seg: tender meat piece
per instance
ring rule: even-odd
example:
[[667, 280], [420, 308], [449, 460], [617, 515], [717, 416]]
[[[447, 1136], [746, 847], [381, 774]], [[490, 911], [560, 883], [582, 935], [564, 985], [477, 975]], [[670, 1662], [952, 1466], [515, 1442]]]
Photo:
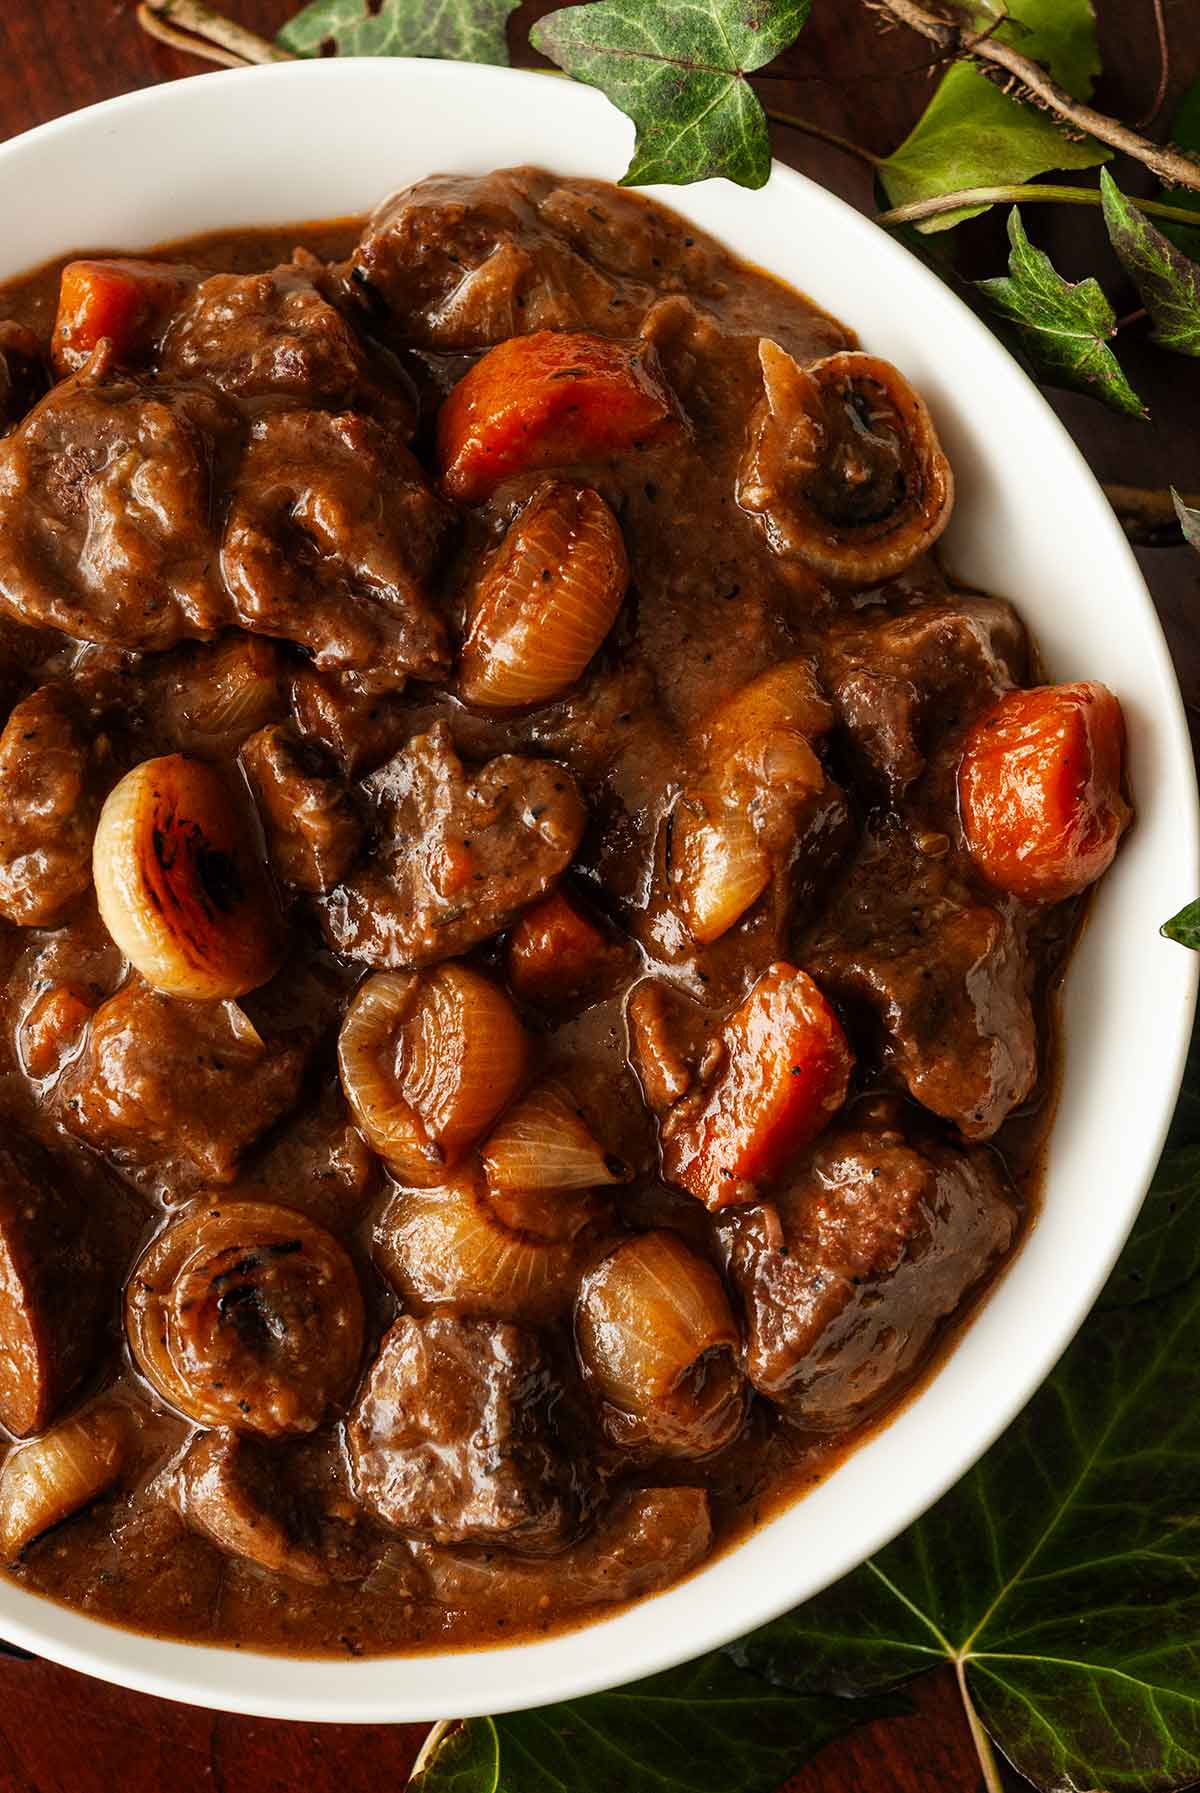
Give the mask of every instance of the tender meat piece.
[[90, 888], [92, 844], [98, 811], [95, 757], [71, 698], [61, 686], [46, 685], [15, 706], [0, 737], [0, 915], [21, 926], [55, 926]]
[[482, 178], [435, 175], [391, 197], [371, 217], [348, 268], [351, 284], [397, 336], [414, 345], [443, 350], [484, 348], [520, 334], [549, 329], [569, 329], [602, 317], [615, 329], [619, 328], [618, 282], [586, 260], [537, 209], [536, 194], [557, 184], [524, 170], [512, 175]]
[[244, 744], [240, 756], [263, 822], [272, 865], [282, 881], [308, 893], [324, 894], [344, 877], [362, 842], [362, 824], [345, 787], [329, 772], [320, 751], [278, 723], [262, 729]]
[[619, 1495], [593, 1532], [550, 1560], [522, 1559], [475, 1550], [452, 1551], [435, 1546], [417, 1545], [414, 1553], [425, 1574], [427, 1596], [442, 1605], [469, 1609], [495, 1597], [498, 1577], [525, 1608], [546, 1615], [596, 1603], [615, 1603], [637, 1598], [669, 1585], [705, 1559], [712, 1549], [713, 1531], [707, 1492], [696, 1487], [674, 1486], [658, 1489], [635, 1489]]
[[57, 1086], [58, 1113], [63, 1126], [121, 1166], [176, 1164], [193, 1179], [225, 1184], [235, 1177], [242, 1153], [297, 1102], [307, 1053], [304, 1046], [287, 1041], [266, 1045], [236, 1004], [188, 1002], [164, 996], [134, 977], [95, 1012], [84, 1048]]
[[359, 1580], [367, 1568], [366, 1552], [357, 1546], [353, 1528], [343, 1520], [323, 1513], [310, 1492], [292, 1480], [290, 1458], [279, 1448], [247, 1435], [218, 1430], [196, 1436], [175, 1474], [172, 1494], [185, 1521], [228, 1553], [248, 1559], [271, 1573], [312, 1585]]
[[421, 966], [457, 955], [508, 927], [522, 910], [545, 894], [570, 863], [581, 838], [587, 813], [572, 776], [557, 763], [504, 755], [472, 771], [457, 758], [446, 724], [439, 723], [426, 735], [417, 737], [367, 782], [366, 791], [377, 812], [377, 845], [360, 871], [335, 889], [322, 908], [325, 934], [333, 949], [382, 968]]
[[0, 433], [12, 429], [43, 395], [47, 386], [47, 375], [40, 345], [32, 332], [16, 322], [0, 321]]
[[821, 668], [861, 765], [895, 799], [921, 775], [928, 740], [969, 723], [1001, 693], [1024, 678], [1029, 650], [1022, 623], [1006, 601], [968, 595], [957, 603], [920, 601], [902, 610], [863, 610], [834, 620], [822, 637]]
[[801, 957], [820, 987], [853, 1014], [866, 1015], [883, 1032], [883, 1061], [927, 1109], [955, 1123], [968, 1139], [983, 1140], [994, 1134], [1010, 1111], [1029, 1095], [1037, 1076], [1037, 1032], [1029, 994], [1035, 970], [1013, 907], [981, 903], [961, 880], [952, 858], [924, 860], [898, 827], [868, 837], [864, 848]]
[[236, 1195], [296, 1208], [335, 1234], [345, 1234], [356, 1224], [379, 1183], [379, 1163], [352, 1122], [338, 1084], [330, 1082], [315, 1104], [304, 1104], [299, 1115], [281, 1131], [247, 1169], [247, 1182], [237, 1186]]
[[247, 274], [218, 273], [205, 280], [172, 325], [162, 344], [160, 370], [165, 377], [183, 380], [204, 379], [234, 399], [280, 398], [296, 405], [378, 410], [405, 431], [411, 420], [411, 398], [400, 383], [389, 393], [376, 379], [361, 339], [319, 289], [320, 268], [291, 262], [268, 272]]
[[228, 617], [228, 602], [219, 584], [212, 520], [214, 451], [230, 430], [230, 418], [217, 396], [105, 375], [102, 347], [83, 375], [62, 381], [0, 445], [0, 533], [5, 549], [0, 565], [0, 604], [23, 622], [46, 624], [80, 639], [129, 648], [159, 650], [183, 638], [212, 635]]
[[252, 632], [289, 639], [310, 650], [318, 667], [368, 671], [377, 687], [402, 685], [408, 675], [434, 679], [449, 670], [449, 653], [444, 626], [424, 591], [447, 517], [409, 451], [377, 423], [358, 414], [297, 410], [269, 415], [256, 422], [234, 489], [221, 552], [221, 567], [240, 624]]
[[376, 770], [400, 749], [411, 730], [410, 712], [396, 694], [372, 691], [369, 680], [353, 673], [322, 672], [306, 666], [297, 673], [292, 684], [292, 706], [296, 726], [303, 735], [319, 743], [333, 757], [344, 776], [357, 780]]
[[570, 1484], [570, 1456], [556, 1437], [555, 1412], [560, 1394], [534, 1336], [511, 1324], [441, 1318], [400, 1318], [388, 1332], [347, 1425], [347, 1444], [358, 1497], [373, 1515], [395, 1530], [440, 1543], [489, 1542], [532, 1553], [561, 1547], [577, 1525], [578, 1503]]
[[9, 1125], [0, 1152], [0, 1422], [18, 1437], [41, 1431], [94, 1365], [110, 1295], [98, 1234], [88, 1209], [70, 1183], [64, 1168], [34, 1142], [18, 1137]]
[[964, 1151], [938, 1141], [909, 1139], [883, 1103], [860, 1125], [845, 1125], [816, 1148], [808, 1166], [772, 1204], [745, 1209], [723, 1229], [728, 1266], [747, 1318], [746, 1371], [759, 1391], [784, 1405], [806, 1428], [839, 1429], [853, 1424], [897, 1391], [923, 1361], [942, 1323], [1010, 1246], [1017, 1224], [1016, 1210], [997, 1159], [985, 1151]]

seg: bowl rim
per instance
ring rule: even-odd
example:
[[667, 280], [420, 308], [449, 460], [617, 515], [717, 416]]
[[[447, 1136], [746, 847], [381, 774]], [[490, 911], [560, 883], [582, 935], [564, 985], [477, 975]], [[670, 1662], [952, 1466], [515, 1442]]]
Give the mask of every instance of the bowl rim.
[[[281, 1656], [249, 1648], [170, 1641], [115, 1626], [0, 1580], [0, 1627], [10, 1641], [65, 1665], [146, 1693], [253, 1716], [349, 1723], [376, 1723], [516, 1710], [576, 1697], [672, 1667], [769, 1621], [847, 1573], [905, 1529], [977, 1461], [1044, 1381], [1090, 1311], [1138, 1213], [1162, 1147], [1183, 1075], [1200, 971], [1200, 959], [1179, 949], [1178, 1004], [1161, 1021], [1154, 1043], [1164, 1074], [1148, 1113], [1138, 1121], [1141, 1145], [1129, 1192], [1104, 1246], [1062, 1310], [1048, 1317], [1037, 1351], [1027, 1352], [1019, 1382], [983, 1416], [966, 1408], [957, 1414], [968, 1441], [926, 1475], [919, 1492], [852, 1540], [837, 1534], [818, 1574], [798, 1591], [785, 1574], [764, 1575], [755, 1596], [735, 1606], [692, 1597], [724, 1562], [738, 1561], [800, 1507], [818, 1500], [820, 1488], [676, 1586], [582, 1627], [523, 1644], [351, 1660]], [[1157, 614], [1131, 548], [1077, 445], [1034, 385], [988, 329], [920, 260], [833, 193], [783, 164], [773, 164], [771, 188], [780, 201], [856, 235], [866, 262], [923, 292], [932, 311], [950, 307], [984, 365], [1035, 407], [1077, 480], [1077, 507], [1095, 532], [1140, 622], [1164, 707], [1155, 720], [1185, 807], [1175, 818], [1180, 862], [1200, 890], [1200, 836], [1195, 769], [1181, 695]], [[573, 117], [561, 161], [567, 164], [588, 131], [617, 156], [629, 129], [596, 90], [547, 82], [538, 72], [406, 58], [335, 58], [205, 74], [134, 91], [62, 116], [0, 145], [0, 186], [45, 151], [152, 113], [170, 125], [172, 110], [198, 99], [216, 115], [233, 96], [252, 105], [255, 88], [349, 91], [358, 85], [404, 88], [414, 82], [488, 99], [507, 88], [537, 109], [555, 111], [569, 92]], [[874, 1437], [891, 1432], [900, 1416], [929, 1402], [944, 1373], [942, 1366]], [[690, 189], [652, 187], [647, 194], [688, 215]], [[982, 1324], [989, 1302], [967, 1327], [967, 1337]]]

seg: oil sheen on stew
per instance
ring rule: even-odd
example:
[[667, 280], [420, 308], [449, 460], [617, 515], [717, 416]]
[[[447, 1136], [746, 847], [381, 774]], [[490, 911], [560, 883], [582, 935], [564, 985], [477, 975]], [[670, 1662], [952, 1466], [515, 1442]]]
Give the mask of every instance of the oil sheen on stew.
[[1126, 822], [1118, 699], [1097, 684], [1046, 685], [1010, 603], [949, 585], [931, 552], [953, 508], [953, 476], [920, 395], [837, 322], [656, 205], [607, 186], [529, 170], [424, 180], [360, 222], [197, 240], [144, 259], [94, 254], [39, 272], [0, 293], [0, 1116], [0, 1553], [21, 1585], [158, 1635], [325, 1654], [401, 1651], [540, 1634], [665, 1587], [818, 1479], [910, 1390], [1012, 1253], [1028, 1217], [1055, 1084], [1054, 998], [1087, 887], [1107, 868]]

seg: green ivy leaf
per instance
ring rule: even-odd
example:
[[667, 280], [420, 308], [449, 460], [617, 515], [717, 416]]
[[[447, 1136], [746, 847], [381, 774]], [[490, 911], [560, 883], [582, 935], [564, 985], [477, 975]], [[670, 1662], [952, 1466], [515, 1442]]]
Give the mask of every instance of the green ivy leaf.
[[1022, 347], [1029, 355], [1040, 377], [1053, 384], [1084, 391], [1122, 412], [1144, 417], [1146, 411], [1107, 344], [1116, 331], [1115, 315], [1096, 279], [1090, 278], [1076, 284], [1069, 283], [1054, 268], [1048, 255], [1029, 244], [1016, 206], [1009, 215], [1008, 232], [1011, 248], [1008, 276], [976, 283], [993, 306], [1014, 325]]
[[[413, 1793], [773, 1793], [794, 1770], [833, 1738], [863, 1721], [908, 1709], [894, 1699], [863, 1702], [799, 1695], [746, 1674], [718, 1652], [691, 1664], [617, 1690], [538, 1710], [470, 1722], [448, 1733], [412, 1785]], [[485, 1731], [493, 1727], [499, 1747], [493, 1749]]]
[[[1180, 494], [1172, 486], [1171, 491], [1175, 508], [1185, 540], [1194, 548], [1200, 551], [1200, 509], [1186, 504]], [[1164, 931], [1172, 938], [1180, 938], [1175, 934], [1171, 934], [1170, 930], [1174, 923], [1167, 923]], [[1183, 917], [1191, 914], [1191, 908], [1182, 912]], [[1185, 944], [1194, 945], [1195, 941], [1189, 940]], [[1177, 916], [1173, 922], [1179, 922], [1182, 918]]]
[[506, 38], [506, 22], [521, 0], [384, 0], [374, 12], [364, 0], [312, 0], [277, 33], [278, 46], [299, 57], [322, 55], [324, 44], [333, 43], [341, 55], [425, 57], [504, 65], [509, 61]]
[[[1200, 901], [1194, 901], [1161, 926], [1161, 933], [1167, 938], [1196, 951], [1200, 951]], [[1189, 527], [1197, 532], [1195, 537], [1189, 536], [1193, 546], [1200, 546], [1200, 512], [1184, 505], [1178, 494], [1172, 493], [1186, 533]]]
[[[1173, 119], [1169, 139], [1178, 147], [1200, 157], [1200, 79], [1196, 79], [1184, 93]], [[1200, 258], [1200, 193], [1177, 187], [1160, 187], [1159, 196], [1171, 204], [1198, 213], [1196, 227], [1179, 224], [1167, 224], [1164, 231], [1178, 247], [1194, 258]]]
[[949, 1659], [987, 1729], [1017, 1768], [1044, 1790], [1106, 1789], [1106, 1793], [1167, 1793], [1200, 1778], [1200, 1532], [1195, 1494], [1200, 1482], [1200, 1405], [1195, 1398], [1195, 1366], [1200, 1350], [1200, 1278], [1171, 1295], [1094, 1317], [1026, 1411], [975, 1469], [905, 1536], [826, 1594], [733, 1648], [734, 1659], [780, 1685], [800, 1691], [876, 1692]]
[[[946, 74], [914, 130], [882, 165], [880, 171], [890, 202], [896, 206], [968, 187], [1021, 184], [1050, 170], [1087, 168], [1109, 159], [1110, 152], [1091, 139], [1072, 141], [1048, 115], [1004, 93], [973, 67], [960, 63]], [[1077, 98], [1087, 98], [1100, 67], [1092, 0], [1010, 0], [997, 34], [1041, 62]], [[944, 231], [988, 208], [977, 205], [921, 221], [922, 232]], [[977, 2], [969, 9], [971, 25], [982, 30], [995, 22], [993, 10]]]
[[770, 146], [765, 113], [745, 76], [775, 58], [794, 41], [807, 19], [811, 0], [654, 0], [601, 0], [596, 4], [571, 6], [546, 16], [530, 33], [533, 45], [575, 78], [597, 87], [635, 123], [637, 133], [633, 158], [623, 184], [687, 183], [719, 175], [749, 188], [762, 187], [770, 173]]
[[1100, 171], [1103, 214], [1112, 246], [1138, 290], [1153, 325], [1152, 336], [1161, 346], [1189, 356], [1200, 356], [1200, 267], [1181, 251], [1124, 196], [1106, 169]]

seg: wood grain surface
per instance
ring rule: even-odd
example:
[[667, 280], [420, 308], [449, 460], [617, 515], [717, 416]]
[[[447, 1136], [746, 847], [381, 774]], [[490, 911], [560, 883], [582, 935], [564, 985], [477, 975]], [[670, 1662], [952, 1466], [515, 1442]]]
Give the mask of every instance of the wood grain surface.
[[[242, 1719], [176, 1706], [120, 1690], [41, 1661], [0, 1659], [0, 1793], [210, 1793], [399, 1793], [425, 1727], [310, 1726]], [[130, 89], [198, 73], [204, 65], [149, 41], [134, 23], [132, 0], [0, 0], [0, 139], [71, 110]], [[781, 70], [759, 85], [768, 104], [810, 119], [883, 153], [894, 146], [917, 117], [935, 79], [926, 43], [899, 30], [884, 34], [859, 0], [814, 0], [813, 19]], [[977, 1793], [981, 1777], [949, 1672], [927, 1677], [911, 1688], [912, 1714], [864, 1727], [827, 1748], [787, 1785], [786, 1793]], [[1135, 385], [1152, 404], [1153, 425], [1108, 415], [1085, 399], [1055, 402], [1101, 479], [1200, 490], [1200, 364], [1150, 350], [1135, 327], [1121, 343]], [[1151, 104], [1159, 71], [1150, 0], [1098, 0], [1105, 70], [1098, 103], [1109, 112], [1137, 119]], [[1164, 621], [1193, 719], [1200, 713], [1200, 558], [1184, 548], [1145, 550], [1139, 556]], [[1136, 303], [1101, 243], [1092, 214], [1040, 207], [1030, 230], [1070, 276], [1100, 272], [1122, 313]], [[870, 177], [862, 164], [816, 140], [777, 127], [776, 154], [867, 210], [871, 207]], [[1165, 0], [1172, 47], [1171, 85], [1159, 132], [1182, 88], [1200, 74], [1197, 0]], [[967, 271], [979, 276], [1003, 271], [1003, 221], [991, 215], [963, 228]], [[294, 0], [223, 0], [226, 12], [267, 35], [294, 10]], [[1141, 171], [1117, 168], [1128, 191], [1151, 190]], [[526, 4], [515, 21], [517, 31], [550, 5]], [[1105, 628], [1105, 593], [1096, 592], [1096, 628]]]

